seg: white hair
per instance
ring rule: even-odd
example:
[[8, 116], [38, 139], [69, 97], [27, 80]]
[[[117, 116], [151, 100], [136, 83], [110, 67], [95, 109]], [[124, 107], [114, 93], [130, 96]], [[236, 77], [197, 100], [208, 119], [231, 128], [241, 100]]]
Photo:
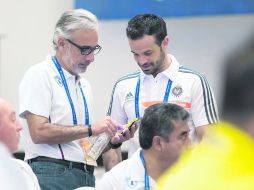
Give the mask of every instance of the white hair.
[[96, 31], [97, 33], [98, 31], [98, 21], [96, 16], [92, 13], [86, 10], [82, 9], [75, 9], [73, 10], [72, 10], [64, 12], [58, 21], [55, 27], [55, 31], [54, 33], [53, 40], [54, 48], [57, 49], [57, 42], [60, 36], [61, 37], [70, 38], [71, 40], [72, 34], [73, 32], [79, 29], [91, 29]]

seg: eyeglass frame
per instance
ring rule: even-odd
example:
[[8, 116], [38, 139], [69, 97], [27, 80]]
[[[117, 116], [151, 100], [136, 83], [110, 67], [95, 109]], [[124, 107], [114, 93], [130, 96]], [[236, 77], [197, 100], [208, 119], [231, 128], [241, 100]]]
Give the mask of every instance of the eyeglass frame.
[[[92, 53], [94, 54], [95, 55], [99, 53], [102, 48], [101, 46], [97, 44], [97, 45], [93, 47], [91, 46], [81, 46], [77, 44], [69, 39], [66, 39], [69, 43], [73, 45], [80, 50], [81, 54], [84, 55], [88, 55]], [[98, 49], [98, 52], [94, 53], [93, 52], [96, 50]], [[89, 52], [86, 52], [87, 51]]]

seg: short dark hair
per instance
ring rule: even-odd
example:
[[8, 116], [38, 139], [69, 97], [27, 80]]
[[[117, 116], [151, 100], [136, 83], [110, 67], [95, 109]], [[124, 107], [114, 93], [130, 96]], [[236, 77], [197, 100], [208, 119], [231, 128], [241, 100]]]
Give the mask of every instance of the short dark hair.
[[160, 17], [156, 15], [152, 14], [141, 14], [132, 18], [128, 23], [126, 30], [127, 37], [133, 40], [139, 39], [143, 37], [145, 35], [154, 35], [155, 39], [156, 39], [156, 43], [160, 46], [163, 40], [167, 34], [167, 30], [165, 21]]
[[232, 122], [236, 124], [240, 124], [252, 115], [254, 114], [254, 85], [253, 87], [254, 81], [254, 35], [251, 41], [250, 39], [248, 44], [237, 51], [232, 53], [229, 57], [226, 63], [224, 74], [224, 91], [222, 105], [222, 116], [223, 118]]
[[170, 134], [174, 129], [174, 125], [172, 121], [187, 121], [189, 117], [189, 113], [183, 108], [182, 107], [175, 104], [162, 103], [158, 103], [147, 108], [145, 111], [143, 118], [141, 119], [141, 123], [139, 131], [139, 137], [140, 145], [142, 149], [148, 149], [151, 147], [153, 139], [154, 136], [158, 136], [162, 137], [167, 140], [169, 140], [168, 137]]

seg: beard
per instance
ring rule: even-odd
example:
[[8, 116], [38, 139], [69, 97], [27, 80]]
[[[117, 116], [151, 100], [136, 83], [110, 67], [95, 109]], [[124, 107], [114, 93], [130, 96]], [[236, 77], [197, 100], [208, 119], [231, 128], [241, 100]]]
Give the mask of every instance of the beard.
[[73, 64], [73, 67], [76, 72], [80, 74], [81, 73], [82, 73], [86, 72], [88, 65], [89, 67], [90, 61], [82, 61], [84, 62], [80, 62], [76, 64]]
[[87, 68], [90, 63], [91, 62], [86, 60], [84, 61], [74, 61], [73, 57], [72, 56], [70, 48], [69, 47], [66, 53], [67, 54], [64, 54], [62, 59], [64, 63], [63, 63], [65, 67], [64, 67], [67, 71], [73, 75], [78, 75], [82, 73], [86, 72]]
[[165, 53], [161, 48], [161, 53], [159, 59], [154, 62], [148, 62], [142, 65], [138, 63], [143, 72], [148, 75], [150, 74], [154, 76], [155, 77], [156, 75], [164, 70]]

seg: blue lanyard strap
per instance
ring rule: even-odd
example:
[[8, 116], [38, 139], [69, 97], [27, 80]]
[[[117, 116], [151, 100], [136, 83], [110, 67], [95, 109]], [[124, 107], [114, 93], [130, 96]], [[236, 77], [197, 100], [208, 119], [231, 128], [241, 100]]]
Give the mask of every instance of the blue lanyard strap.
[[[71, 107], [73, 120], [73, 124], [76, 125], [77, 125], [77, 119], [75, 110], [73, 102], [71, 98], [71, 97], [67, 83], [62, 69], [56, 57], [54, 56], [52, 56], [52, 60], [56, 67], [60, 75], [62, 82], [64, 86], [65, 90], [67, 96]], [[84, 104], [85, 114], [85, 124], [88, 125], [89, 125], [89, 115], [88, 108], [84, 94], [82, 89], [80, 85], [79, 83], [79, 85], [82, 95]]]
[[140, 85], [140, 77], [139, 77], [137, 82], [135, 94], [135, 110], [136, 118], [140, 118], [139, 109], [139, 99]]
[[[139, 76], [136, 87], [135, 96], [135, 112], [136, 118], [140, 118], [139, 107], [139, 100], [140, 84], [140, 76]], [[172, 86], [172, 82], [169, 78], [165, 93], [163, 101], [165, 103], [169, 102], [168, 101], [169, 96], [171, 87]]]
[[172, 86], [172, 82], [169, 78], [168, 82], [165, 93], [163, 101], [165, 103], [169, 102], [168, 101], [169, 96], [171, 87]]
[[89, 115], [88, 108], [87, 104], [86, 99], [81, 86], [79, 82], [79, 85], [82, 95], [84, 105], [85, 113], [85, 124], [88, 125], [89, 125]]
[[140, 158], [143, 165], [145, 171], [144, 174], [144, 178], [145, 190], [149, 190], [150, 188], [149, 181], [149, 177], [147, 171], [146, 165], [144, 157], [143, 152], [144, 151], [140, 150]]

